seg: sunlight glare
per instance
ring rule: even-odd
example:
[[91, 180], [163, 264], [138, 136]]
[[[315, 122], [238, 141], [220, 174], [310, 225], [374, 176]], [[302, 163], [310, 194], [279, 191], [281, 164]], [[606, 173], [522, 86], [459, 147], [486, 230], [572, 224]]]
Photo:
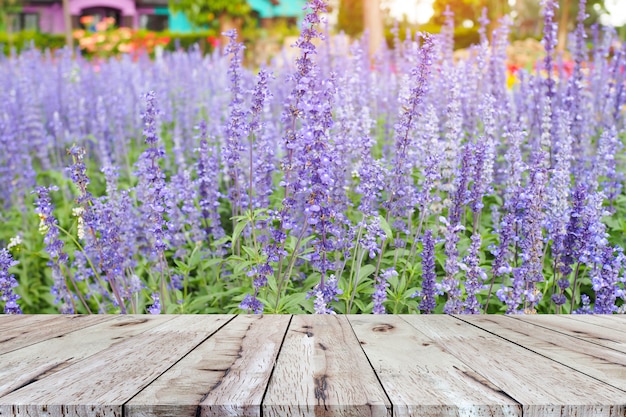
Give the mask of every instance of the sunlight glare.
[[434, 0], [392, 0], [388, 2], [391, 16], [401, 21], [405, 14], [409, 22], [422, 24], [427, 22], [432, 17], [433, 13], [432, 4]]

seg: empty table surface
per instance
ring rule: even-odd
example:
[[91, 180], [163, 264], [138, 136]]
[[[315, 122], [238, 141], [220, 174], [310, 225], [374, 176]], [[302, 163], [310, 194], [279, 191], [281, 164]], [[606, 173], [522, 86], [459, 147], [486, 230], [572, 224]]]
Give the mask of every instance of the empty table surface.
[[70, 316], [37, 315], [31, 316], [0, 316], [0, 416], [177, 416], [479, 416], [573, 416], [626, 416], [626, 319], [616, 316], [498, 316], [352, 315], [340, 316], [294, 315]]

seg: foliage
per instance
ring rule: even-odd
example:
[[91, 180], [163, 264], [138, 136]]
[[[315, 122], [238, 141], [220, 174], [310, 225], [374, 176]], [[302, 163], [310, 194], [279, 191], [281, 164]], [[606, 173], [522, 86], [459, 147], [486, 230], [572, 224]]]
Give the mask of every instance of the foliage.
[[170, 0], [170, 7], [173, 12], [183, 12], [192, 24], [198, 27], [212, 26], [216, 20], [223, 16], [238, 17], [245, 17], [250, 13], [251, 9], [246, 0]]
[[338, 31], [343, 31], [348, 35], [354, 37], [362, 34], [364, 29], [363, 0], [342, 0], [339, 5], [337, 27]]
[[12, 44], [16, 51], [19, 52], [34, 47], [42, 50], [49, 49], [54, 50], [59, 49], [65, 46], [65, 39], [63, 35], [23, 31], [10, 34], [4, 32], [0, 32], [0, 44], [3, 48], [2, 50], [5, 55], [8, 55]]
[[[82, 51], [83, 55], [87, 57], [97, 56], [102, 58], [129, 53], [136, 55], [144, 53], [152, 54], [156, 45], [161, 45], [166, 51], [174, 51], [178, 49], [188, 50], [194, 48], [197, 44], [206, 53], [211, 53], [217, 45], [217, 34], [215, 30], [190, 33], [137, 31], [133, 31], [123, 28], [111, 29], [104, 33], [104, 38], [99, 38], [98, 34], [78, 31], [73, 32], [76, 40], [80, 43], [83, 36], [89, 39], [87, 42], [83, 41], [84, 46], [90, 45], [90, 51], [86, 47]], [[50, 50], [55, 51], [61, 49], [65, 46], [65, 39], [63, 35], [37, 32], [19, 32], [12, 34], [0, 33], [0, 43], [3, 47], [4, 55], [10, 55], [9, 36], [11, 37], [15, 51], [19, 53], [32, 47], [42, 50]]]
[[[479, 34], [477, 28], [466, 28], [461, 26], [459, 27], [455, 27], [454, 32], [454, 49], [463, 49], [479, 43]], [[412, 29], [407, 25], [403, 26], [400, 22], [398, 34], [399, 32], [399, 36], [406, 38], [407, 34], [407, 30], [413, 37], [417, 31], [435, 34], [440, 33], [442, 28], [441, 26], [429, 23], [422, 25], [417, 29]], [[387, 27], [385, 33], [388, 46], [392, 46], [394, 36], [392, 27]]]
[[22, 0], [0, 0], [0, 32], [8, 31], [7, 28], [11, 23], [11, 14], [21, 11]]

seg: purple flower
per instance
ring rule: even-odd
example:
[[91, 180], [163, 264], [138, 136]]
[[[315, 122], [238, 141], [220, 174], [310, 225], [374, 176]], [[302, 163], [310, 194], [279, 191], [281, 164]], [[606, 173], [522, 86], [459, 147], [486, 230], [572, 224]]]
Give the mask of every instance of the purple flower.
[[422, 261], [422, 288], [421, 292], [415, 294], [415, 296], [421, 296], [421, 300], [418, 308], [425, 314], [431, 314], [436, 306], [437, 289], [436, 286], [435, 255], [435, 241], [431, 230], [427, 230], [424, 234], [423, 240]]
[[159, 145], [159, 139], [157, 129], [160, 112], [157, 107], [155, 93], [152, 91], [146, 94], [146, 109], [143, 115], [145, 144], [149, 145], [140, 156], [136, 166], [139, 179], [137, 187], [137, 199], [142, 202], [142, 211], [145, 230], [153, 256], [160, 257], [166, 249], [169, 235], [164, 217], [164, 213], [168, 204], [168, 195], [165, 182], [165, 176], [159, 165], [159, 160], [165, 157], [165, 149]]
[[515, 226], [516, 220], [513, 213], [506, 213], [500, 224], [499, 233], [498, 231], [500, 243], [497, 247], [492, 247], [491, 252], [494, 256], [494, 259], [492, 263], [492, 275], [494, 279], [498, 277], [506, 275], [512, 271], [510, 260], [511, 253], [509, 247], [514, 241], [515, 237]]
[[562, 254], [560, 260], [559, 270], [563, 276], [567, 277], [572, 271], [572, 265], [580, 261], [583, 249], [589, 236], [586, 236], [586, 228], [584, 215], [587, 197], [587, 192], [586, 187], [582, 185], [578, 185], [574, 190], [572, 194], [572, 207], [569, 216], [569, 220], [566, 229], [566, 234], [563, 243]]
[[272, 97], [272, 93], [269, 91], [268, 82], [271, 76], [267, 69], [262, 68], [259, 72], [257, 78], [257, 82], [253, 93], [252, 104], [250, 111], [249, 133], [250, 137], [249, 152], [250, 175], [249, 182], [250, 187], [249, 191], [252, 208], [267, 208], [269, 205], [269, 197], [272, 193], [272, 175], [275, 171], [274, 144], [270, 135], [276, 133], [261, 121], [269, 101]]
[[584, 21], [588, 16], [586, 13], [586, 4], [587, 0], [579, 0], [579, 8], [577, 18], [577, 23], [575, 33], [575, 42], [572, 53], [574, 61], [573, 73], [569, 83], [568, 102], [569, 108], [572, 115], [571, 132], [573, 139], [573, 152], [574, 160], [582, 159], [584, 152], [584, 141], [583, 137], [584, 131], [583, 127], [584, 123], [585, 115], [582, 92], [584, 85], [583, 63], [587, 60], [588, 51], [585, 41], [586, 36]]
[[73, 158], [73, 163], [67, 170], [69, 173], [70, 178], [78, 188], [80, 193], [78, 204], [81, 205], [88, 204], [91, 200], [91, 195], [87, 190], [88, 185], [90, 184], [90, 180], [86, 172], [86, 167], [84, 159], [86, 153], [85, 148], [74, 145], [68, 150], [68, 154]]
[[475, 151], [474, 159], [473, 180], [471, 190], [469, 196], [471, 202], [470, 206], [472, 211], [476, 214], [481, 212], [484, 205], [482, 201], [487, 187], [489, 184], [486, 179], [487, 171], [486, 167], [488, 158], [486, 146], [487, 148], [486, 137], [479, 137], [475, 146], [474, 145]]
[[480, 234], [474, 233], [471, 237], [471, 243], [468, 254], [464, 259], [462, 270], [463, 268], [466, 272], [465, 285], [466, 298], [463, 304], [463, 308], [462, 312], [465, 314], [480, 314], [482, 306], [478, 300], [477, 295], [484, 287], [484, 282], [487, 277], [483, 269], [479, 266], [480, 258], [480, 253], [481, 239]]
[[233, 29], [223, 34], [230, 39], [224, 53], [232, 55], [228, 71], [230, 82], [231, 101], [229, 105], [230, 113], [225, 131], [226, 139], [222, 154], [226, 172], [232, 184], [229, 188], [229, 197], [231, 201], [233, 216], [241, 214], [243, 205], [242, 196], [245, 185], [240, 164], [242, 153], [245, 149], [242, 139], [248, 136], [249, 127], [246, 121], [246, 113], [243, 107], [244, 99], [244, 93], [242, 89], [242, 56], [244, 47], [242, 43], [237, 42], [237, 32]]
[[391, 277], [399, 275], [393, 268], [389, 268], [384, 271], [378, 276], [376, 277], [374, 286], [375, 290], [372, 296], [372, 298], [374, 305], [373, 310], [373, 314], [386, 314], [385, 306], [384, 308], [383, 304], [387, 298], [387, 289], [390, 285], [388, 281]]
[[8, 273], [10, 268], [18, 264], [18, 262], [13, 259], [9, 251], [4, 248], [0, 250], [0, 300], [5, 301], [4, 312], [6, 314], [23, 314], [17, 301], [21, 297], [14, 293], [13, 289], [17, 287], [18, 283], [13, 274]]
[[574, 314], [592, 314], [592, 310], [590, 305], [591, 301], [589, 296], [586, 294], [582, 294], [581, 297], [581, 301], [582, 307], [574, 312]]
[[569, 217], [569, 213], [568, 198], [570, 194], [571, 156], [571, 138], [569, 130], [567, 117], [560, 110], [556, 113], [557, 133], [557, 137], [553, 151], [554, 157], [554, 167], [551, 174], [546, 195], [547, 203], [547, 210], [545, 222], [545, 226], [548, 232], [548, 238], [553, 241], [552, 250], [554, 256], [560, 256], [566, 232], [566, 228]]
[[167, 211], [169, 220], [168, 227], [170, 231], [171, 241], [172, 246], [178, 248], [175, 253], [175, 257], [182, 258], [186, 253], [185, 246], [189, 240], [195, 243], [203, 241], [203, 234], [201, 230], [201, 215], [195, 204], [197, 194], [196, 189], [191, 178], [191, 172], [188, 170], [181, 170], [173, 176], [167, 189], [168, 197], [166, 200], [168, 203]]
[[377, 217], [370, 217], [359, 224], [360, 227], [365, 227], [361, 238], [358, 243], [368, 252], [370, 258], [375, 258], [376, 256], [381, 254], [381, 245], [378, 241], [384, 242], [387, 237], [380, 224], [380, 219]]
[[262, 303], [253, 295], [247, 294], [242, 302], [240, 303], [239, 308], [243, 310], [252, 311], [256, 314], [262, 314], [264, 307]]
[[411, 87], [408, 98], [402, 107], [402, 111], [395, 125], [394, 141], [395, 151], [390, 179], [390, 193], [387, 206], [393, 216], [404, 219], [415, 205], [415, 191], [411, 179], [413, 165], [409, 157], [409, 150], [412, 146], [411, 133], [422, 109], [422, 104], [427, 93], [434, 51], [434, 42], [430, 36], [424, 36], [424, 42], [419, 53], [419, 62], [411, 71]]
[[520, 256], [522, 263], [514, 272], [514, 294], [522, 296], [525, 312], [533, 312], [542, 295], [536, 283], [543, 281], [543, 246], [544, 242], [542, 230], [543, 216], [543, 207], [545, 196], [546, 173], [542, 170], [535, 170], [531, 175], [530, 182], [525, 190], [520, 194], [517, 209], [522, 213], [521, 224], [522, 238], [519, 243], [521, 252]]
[[475, 165], [473, 150], [473, 146], [470, 142], [466, 143], [461, 156], [461, 167], [457, 170], [456, 185], [456, 189], [452, 197], [452, 203], [449, 209], [448, 219], [450, 224], [455, 227], [460, 223], [463, 210], [465, 205], [469, 202], [470, 198], [468, 188]]
[[557, 25], [554, 20], [558, 3], [554, 0], [542, 0], [543, 13], [544, 19], [543, 39], [542, 41], [546, 54], [544, 61], [544, 68], [547, 72], [548, 76], [546, 80], [547, 96], [549, 99], [553, 99], [555, 95], [555, 89], [554, 91], [555, 82], [552, 77], [553, 63], [553, 55], [557, 45]]
[[604, 193], [612, 207], [615, 202], [615, 200], [621, 193], [623, 186], [624, 174], [617, 169], [616, 155], [622, 154], [623, 145], [617, 133], [615, 126], [611, 126], [603, 131], [598, 140], [597, 151], [590, 176], [591, 181], [597, 182], [599, 178], [604, 177], [605, 179], [601, 185]]
[[307, 294], [307, 298], [314, 297], [314, 308], [316, 314], [336, 314], [329, 305], [333, 301], [337, 301], [339, 297], [336, 297], [344, 292], [338, 286], [338, 282], [334, 275], [330, 275], [328, 279], [324, 282], [323, 280], [315, 286], [313, 290]]
[[295, 60], [296, 70], [292, 75], [291, 79], [295, 84], [287, 99], [282, 116], [281, 121], [285, 127], [283, 138], [286, 154], [283, 160], [282, 165], [285, 176], [282, 182], [286, 189], [285, 196], [289, 198], [292, 179], [291, 175], [294, 168], [294, 154], [303, 135], [296, 130], [297, 120], [301, 118], [304, 110], [301, 101], [307, 92], [315, 88], [315, 73], [315, 67], [312, 55], [316, 55], [316, 49], [313, 41], [318, 38], [323, 38], [322, 34], [317, 28], [321, 20], [320, 14], [326, 12], [326, 2], [322, 0], [311, 0], [306, 4], [305, 9], [311, 9], [304, 17], [300, 35], [294, 46], [300, 49], [301, 55]]
[[151, 297], [153, 301], [153, 303], [147, 310], [150, 314], [157, 315], [161, 313], [161, 309], [162, 309], [160, 301], [160, 296], [158, 292], [151, 293]]
[[207, 132], [206, 122], [202, 121], [200, 125], [200, 146], [195, 150], [198, 154], [198, 158], [196, 163], [197, 185], [201, 215], [205, 223], [205, 232], [207, 236], [211, 236], [215, 242], [223, 238], [225, 234], [220, 221], [219, 206], [219, 200], [222, 196], [220, 191], [219, 162], [216, 146], [211, 146], [206, 138]]
[[506, 140], [506, 152], [504, 158], [506, 162], [506, 167], [501, 170], [505, 177], [504, 192], [504, 207], [510, 211], [515, 204], [515, 198], [522, 184], [522, 179], [523, 173], [528, 169], [523, 160], [521, 147], [524, 138], [524, 134], [520, 125], [516, 123], [509, 127], [503, 135]]
[[458, 259], [459, 253], [457, 247], [459, 239], [459, 232], [465, 229], [460, 223], [454, 225], [446, 220], [443, 216], [439, 220], [445, 225], [444, 234], [445, 240], [444, 251], [447, 257], [445, 262], [444, 269], [446, 274], [441, 284], [437, 284], [438, 291], [447, 294], [447, 300], [443, 311], [447, 314], [460, 314], [462, 306], [461, 297], [462, 293], [456, 275], [460, 269]]
[[45, 234], [44, 241], [46, 245], [46, 250], [51, 258], [48, 264], [52, 269], [53, 286], [51, 288], [51, 292], [55, 296], [55, 304], [61, 303], [60, 311], [64, 314], [75, 314], [74, 298], [70, 290], [67, 286], [63, 269], [65, 268], [68, 261], [68, 255], [63, 251], [64, 247], [64, 243], [59, 238], [58, 222], [53, 214], [54, 206], [48, 192], [58, 190], [57, 186], [46, 187], [38, 186], [34, 192], [37, 196], [35, 201], [36, 207], [35, 212], [40, 216], [40, 232]]

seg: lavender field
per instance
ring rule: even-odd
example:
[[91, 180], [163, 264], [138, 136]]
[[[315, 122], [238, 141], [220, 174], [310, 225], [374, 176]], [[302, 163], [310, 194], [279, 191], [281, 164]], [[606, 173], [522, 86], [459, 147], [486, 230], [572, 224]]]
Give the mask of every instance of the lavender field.
[[292, 60], [286, 53], [261, 70], [243, 67], [243, 48], [232, 31], [223, 55], [202, 56], [199, 51], [169, 53], [152, 60], [123, 58], [94, 63], [61, 50], [51, 54], [32, 50], [0, 60], [0, 305], [6, 313], [468, 313], [611, 313], [624, 311], [626, 204], [623, 186], [626, 97], [626, 48], [617, 44], [611, 28], [598, 28], [585, 35], [582, 13], [569, 43], [574, 66], [570, 75], [556, 53], [555, 1], [544, 2], [544, 58], [535, 69], [509, 74], [506, 67], [509, 22], [503, 20], [489, 42], [484, 28], [468, 59], [454, 60], [451, 19], [439, 35], [399, 36], [370, 60], [366, 38], [351, 43], [343, 36], [323, 37], [324, 0], [312, 0]]

